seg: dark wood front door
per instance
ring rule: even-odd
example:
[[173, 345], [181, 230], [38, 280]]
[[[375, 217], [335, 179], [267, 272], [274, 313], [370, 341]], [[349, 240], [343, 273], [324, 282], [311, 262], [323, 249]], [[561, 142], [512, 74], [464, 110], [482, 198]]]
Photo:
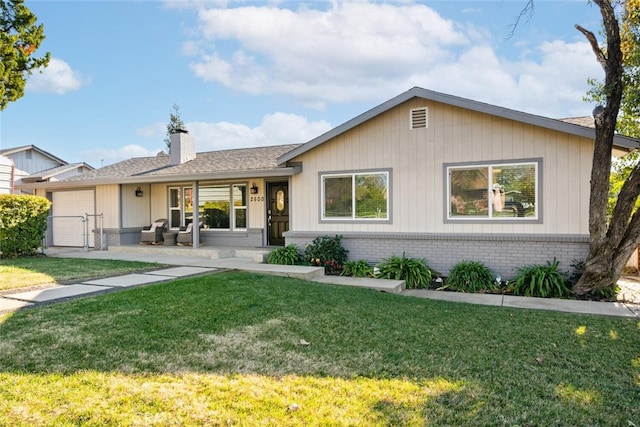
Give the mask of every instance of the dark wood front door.
[[268, 245], [280, 246], [284, 246], [285, 242], [283, 235], [284, 232], [289, 230], [289, 207], [288, 182], [281, 182], [277, 183], [268, 183], [269, 204], [267, 213], [268, 229]]

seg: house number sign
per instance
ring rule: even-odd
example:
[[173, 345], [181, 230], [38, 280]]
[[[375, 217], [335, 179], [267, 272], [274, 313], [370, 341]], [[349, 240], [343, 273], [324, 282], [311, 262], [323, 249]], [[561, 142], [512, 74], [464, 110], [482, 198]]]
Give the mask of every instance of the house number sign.
[[264, 196], [251, 196], [250, 198], [250, 202], [263, 202], [264, 200]]

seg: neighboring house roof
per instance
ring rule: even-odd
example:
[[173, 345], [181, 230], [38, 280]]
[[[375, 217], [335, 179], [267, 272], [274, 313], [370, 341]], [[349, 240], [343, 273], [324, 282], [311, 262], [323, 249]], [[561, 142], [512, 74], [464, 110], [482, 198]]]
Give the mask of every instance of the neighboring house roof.
[[83, 162], [79, 163], [67, 164], [57, 167], [53, 168], [33, 174], [26, 176], [21, 179], [23, 183], [34, 182], [41, 182], [48, 181], [65, 174], [73, 171], [78, 169], [82, 174], [85, 170], [89, 171], [94, 169], [93, 167]]
[[52, 154], [33, 145], [24, 145], [26, 146], [13, 147], [5, 149], [0, 149], [0, 154], [7, 156], [24, 151], [32, 150], [38, 152], [44, 156], [48, 157], [52, 160], [66, 166], [67, 162]]
[[34, 183], [28, 186], [30, 188], [45, 187], [49, 188], [85, 185], [164, 182], [192, 180], [221, 179], [229, 179], [292, 175], [300, 171], [300, 166], [284, 167], [278, 165], [276, 159], [288, 151], [297, 148], [300, 144], [283, 145], [205, 152], [197, 153], [196, 158], [181, 164], [170, 165], [170, 156], [163, 153], [153, 157], [132, 158], [56, 182], [40, 183]]
[[574, 124], [579, 125], [584, 127], [595, 128], [595, 123], [593, 117], [588, 116], [585, 116], [581, 117], [575, 117], [558, 119], [565, 122]]
[[[579, 123], [564, 121], [522, 112], [455, 96], [429, 90], [418, 87], [415, 87], [342, 124], [320, 136], [283, 155], [278, 158], [278, 163], [283, 164], [312, 149], [401, 104], [415, 98], [421, 98], [499, 117], [566, 133], [589, 138], [595, 138], [595, 130], [593, 126], [585, 126], [583, 120]], [[614, 147], [627, 152], [639, 147], [639, 142], [635, 139], [616, 135], [614, 142]]]

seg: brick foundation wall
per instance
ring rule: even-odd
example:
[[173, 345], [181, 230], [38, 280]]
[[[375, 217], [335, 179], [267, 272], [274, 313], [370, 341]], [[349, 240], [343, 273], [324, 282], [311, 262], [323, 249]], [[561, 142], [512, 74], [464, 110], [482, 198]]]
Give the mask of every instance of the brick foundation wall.
[[[263, 247], [263, 229], [250, 229], [245, 232], [217, 231], [207, 231], [201, 230], [200, 241], [210, 246], [225, 246], [248, 247]], [[104, 229], [103, 232], [107, 243], [107, 247], [112, 246], [131, 245], [140, 243], [140, 234], [141, 228], [131, 228], [127, 229]], [[95, 230], [93, 238], [95, 238], [96, 248], [100, 247], [99, 230]]]
[[212, 232], [201, 231], [200, 240], [209, 246], [259, 247], [263, 247], [263, 229], [250, 229], [245, 232], [218, 231]]
[[[552, 261], [554, 257], [560, 261], [560, 270], [569, 272], [573, 260], [584, 260], [588, 252], [588, 236], [578, 235], [525, 235], [443, 234], [399, 233], [342, 233], [344, 247], [349, 251], [349, 260], [365, 259], [372, 265], [393, 254], [401, 256], [403, 252], [409, 257], [424, 258], [432, 269], [447, 275], [451, 267], [461, 260], [468, 260], [481, 262], [505, 280], [514, 276], [516, 267], [532, 264], [544, 264], [548, 261]], [[320, 235], [336, 235], [329, 233], [297, 232], [285, 232], [286, 244], [295, 244], [303, 251], [306, 244], [311, 243], [314, 238]]]

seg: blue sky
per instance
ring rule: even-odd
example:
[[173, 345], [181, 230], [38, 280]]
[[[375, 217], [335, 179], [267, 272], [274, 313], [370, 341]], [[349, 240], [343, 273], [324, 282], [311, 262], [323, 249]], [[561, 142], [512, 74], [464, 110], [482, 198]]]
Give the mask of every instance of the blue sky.
[[297, 1], [164, 1], [26, 0], [27, 5], [45, 26], [46, 40], [36, 54], [51, 52], [52, 60], [47, 69], [29, 78], [25, 96], [7, 107], [0, 115], [0, 148], [33, 144], [69, 162], [85, 162], [97, 167], [132, 157], [151, 156], [162, 150], [172, 105], [179, 105], [181, 117], [196, 140], [197, 151], [304, 142], [415, 86], [550, 117], [588, 116], [594, 107], [582, 101], [589, 77], [602, 78], [603, 73], [585, 39], [573, 26], [577, 23], [597, 33], [600, 28], [599, 10], [585, 1], [535, 1], [534, 15], [521, 23], [510, 38], [510, 26], [527, 1], [399, 1], [395, 2]]

